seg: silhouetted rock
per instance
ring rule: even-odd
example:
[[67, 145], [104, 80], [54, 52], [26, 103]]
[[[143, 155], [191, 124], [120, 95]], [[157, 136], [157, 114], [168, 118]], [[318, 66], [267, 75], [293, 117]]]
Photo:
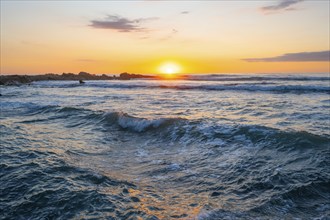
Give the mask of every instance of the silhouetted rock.
[[129, 74], [125, 72], [126, 73], [121, 73], [119, 77], [121, 80], [130, 80], [131, 78], [131, 74]]
[[107, 74], [102, 74], [101, 77], [102, 81], [103, 80], [111, 79], [112, 78], [106, 75]]
[[52, 73], [48, 73], [43, 75], [12, 75], [0, 76], [0, 85], [18, 85], [23, 84], [30, 83], [33, 81], [59, 80], [70, 80], [74, 81], [79, 80], [77, 81], [96, 80], [127, 80], [139, 78], [155, 78], [152, 76], [148, 76], [136, 74], [123, 73], [118, 77], [114, 76], [112, 77], [105, 74], [99, 75], [92, 74], [85, 72], [81, 72], [77, 74], [71, 73], [63, 73], [60, 75]]
[[9, 75], [7, 76], [0, 76], [0, 85], [18, 85], [22, 84], [31, 83], [32, 81], [28, 76], [22, 75]]
[[85, 72], [79, 72], [78, 76], [81, 77], [90, 78], [88, 77], [93, 77], [93, 75], [89, 73]]
[[122, 73], [121, 73], [119, 77], [120, 80], [127, 80], [139, 78], [154, 78], [153, 76], [149, 76], [137, 74], [130, 74], [126, 72]]

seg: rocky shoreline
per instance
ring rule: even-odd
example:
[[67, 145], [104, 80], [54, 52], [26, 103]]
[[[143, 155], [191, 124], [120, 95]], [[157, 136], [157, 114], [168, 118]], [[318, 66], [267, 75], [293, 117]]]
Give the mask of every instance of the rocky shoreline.
[[13, 85], [28, 84], [34, 81], [62, 80], [64, 81], [69, 80], [75, 80], [81, 82], [89, 80], [126, 80], [142, 78], [154, 78], [154, 76], [142, 75], [138, 74], [122, 73], [118, 76], [109, 76], [105, 74], [99, 75], [92, 74], [85, 72], [81, 72], [77, 74], [71, 73], [56, 74], [50, 73], [39, 75], [1, 75], [0, 78], [0, 85]]

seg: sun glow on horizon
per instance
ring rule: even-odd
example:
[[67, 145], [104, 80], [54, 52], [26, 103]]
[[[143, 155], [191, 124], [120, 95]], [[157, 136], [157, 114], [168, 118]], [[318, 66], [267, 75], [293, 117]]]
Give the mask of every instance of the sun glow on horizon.
[[181, 72], [181, 66], [179, 64], [172, 62], [165, 62], [167, 63], [163, 63], [159, 68], [159, 72], [162, 74], [166, 74], [170, 75], [177, 74]]

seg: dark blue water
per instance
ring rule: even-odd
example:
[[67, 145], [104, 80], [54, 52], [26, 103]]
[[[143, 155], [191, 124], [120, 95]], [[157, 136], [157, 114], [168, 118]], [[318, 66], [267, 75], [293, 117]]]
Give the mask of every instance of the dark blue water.
[[35, 82], [30, 85], [14, 86], [2, 86], [0, 125], [1, 138], [0, 173], [0, 219], [326, 219], [330, 218], [330, 81], [329, 74], [302, 75], [193, 75], [186, 80], [174, 81], [144, 80], [118, 81], [88, 81], [83, 85], [73, 81], [55, 81]]

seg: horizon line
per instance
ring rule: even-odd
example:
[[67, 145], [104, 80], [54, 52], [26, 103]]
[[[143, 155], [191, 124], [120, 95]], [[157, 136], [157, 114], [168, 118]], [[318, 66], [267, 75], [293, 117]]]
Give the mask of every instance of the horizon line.
[[[327, 72], [204, 72], [184, 73], [173, 73], [173, 75], [203, 75], [220, 74], [218, 75], [225, 74], [330, 74], [330, 70]], [[69, 73], [75, 74], [75, 75], [80, 73], [78, 72], [57, 72], [59, 73], [51, 72], [47, 72], [43, 73], [0, 73], [0, 76], [20, 75], [42, 75], [51, 74], [60, 75], [64, 73], [68, 74]], [[165, 73], [136, 73], [130, 72], [110, 73], [94, 73], [86, 72], [93, 75], [103, 75], [101, 74], [110, 75], [119, 75], [123, 73], [135, 74], [142, 75], [169, 75]], [[79, 71], [81, 72], [85, 72], [85, 71]]]

